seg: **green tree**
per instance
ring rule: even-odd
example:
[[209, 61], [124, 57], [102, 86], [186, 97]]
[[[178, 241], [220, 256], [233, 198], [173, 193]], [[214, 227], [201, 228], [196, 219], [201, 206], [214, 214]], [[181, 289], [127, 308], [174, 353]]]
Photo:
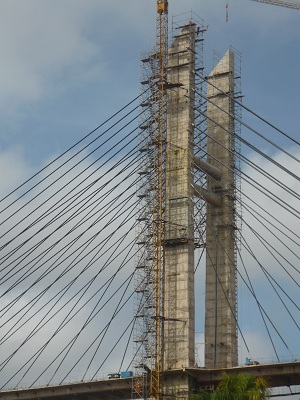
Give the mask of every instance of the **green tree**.
[[192, 400], [267, 400], [270, 396], [270, 390], [265, 379], [263, 378], [258, 378], [250, 374], [246, 373], [232, 373], [234, 374], [223, 373], [220, 382], [217, 387], [215, 391], [211, 393], [207, 393], [203, 392], [192, 396]]

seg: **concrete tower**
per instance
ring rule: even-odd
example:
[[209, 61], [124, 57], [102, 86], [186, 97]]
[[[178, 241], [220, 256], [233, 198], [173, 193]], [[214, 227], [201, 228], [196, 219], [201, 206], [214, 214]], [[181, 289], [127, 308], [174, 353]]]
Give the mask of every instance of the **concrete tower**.
[[[195, 70], [200, 70], [196, 64], [196, 44], [202, 40], [199, 36], [201, 30], [193, 21], [178, 27], [168, 52], [165, 78], [158, 80], [161, 53], [151, 53], [141, 60], [145, 66], [142, 83], [148, 88], [144, 93], [142, 104], [145, 110], [141, 128], [141, 152], [146, 155], [140, 172], [141, 180], [137, 191], [140, 201], [138, 239], [140, 250], [137, 255], [135, 281], [136, 293], [136, 330], [134, 335], [135, 353], [132, 398], [163, 398], [167, 400], [175, 398], [187, 399], [193, 387], [194, 379], [188, 374], [178, 374], [178, 370], [195, 367], [195, 328], [194, 259], [195, 241], [201, 246], [200, 238], [195, 239], [195, 218], [200, 218], [195, 212], [195, 195], [207, 202], [206, 235], [207, 272], [206, 277], [205, 359], [206, 367], [229, 367], [237, 364], [236, 306], [236, 284], [234, 243], [235, 231], [234, 208], [234, 109], [233, 92], [234, 86], [234, 55], [230, 50], [208, 77], [207, 134], [207, 143], [205, 148], [205, 132], [195, 139], [195, 95], [201, 97], [201, 88], [196, 87]], [[207, 178], [206, 188], [202, 187], [204, 174]], [[195, 141], [197, 150], [202, 149], [195, 157]], [[208, 157], [201, 157], [206, 149]], [[199, 114], [203, 119], [202, 107]], [[163, 132], [159, 138], [156, 132]]]
[[[195, 55], [195, 24], [191, 22], [180, 29], [169, 50], [168, 73], [167, 118], [166, 188], [165, 211], [165, 273], [164, 296], [164, 333], [165, 337], [164, 360], [165, 370], [169, 370], [194, 366], [195, 360], [195, 338], [194, 283], [194, 227], [193, 214], [194, 210], [193, 195], [193, 164], [194, 140], [193, 125], [194, 121]], [[181, 382], [174, 382], [165, 379], [165, 387], [164, 391], [167, 396], [178, 396], [186, 398], [189, 388], [188, 377], [183, 377]]]
[[221, 178], [217, 179], [208, 174], [207, 179], [207, 191], [219, 198], [220, 204], [207, 203], [206, 230], [206, 283], [205, 348], [205, 367], [210, 368], [223, 368], [236, 366], [238, 361], [237, 352], [236, 294], [236, 275], [234, 245], [235, 232], [234, 193], [234, 153], [235, 149], [234, 136], [234, 53], [229, 50], [213, 70], [208, 77], [207, 134], [207, 162], [218, 169], [221, 173]]

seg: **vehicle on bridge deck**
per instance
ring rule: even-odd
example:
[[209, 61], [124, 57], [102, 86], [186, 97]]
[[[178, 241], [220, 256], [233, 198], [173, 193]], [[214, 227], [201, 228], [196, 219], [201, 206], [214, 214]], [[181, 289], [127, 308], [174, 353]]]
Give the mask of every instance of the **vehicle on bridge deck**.
[[113, 379], [120, 378], [120, 374], [118, 373], [111, 373], [107, 375], [108, 379]]
[[131, 371], [123, 371], [119, 373], [110, 373], [107, 375], [108, 379], [113, 379], [124, 378], [128, 378], [133, 376], [133, 372]]
[[120, 377], [123, 378], [128, 378], [133, 376], [133, 372], [131, 371], [124, 371], [120, 373]]
[[258, 365], [261, 364], [257, 361], [251, 359], [247, 357], [246, 360], [246, 361], [245, 365], [247, 366], [254, 365]]

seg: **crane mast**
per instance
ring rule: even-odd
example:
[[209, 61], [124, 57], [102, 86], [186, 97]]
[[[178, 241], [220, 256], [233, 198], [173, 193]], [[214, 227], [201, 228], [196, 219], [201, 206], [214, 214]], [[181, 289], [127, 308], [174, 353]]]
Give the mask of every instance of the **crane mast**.
[[162, 399], [163, 393], [164, 347], [164, 241], [165, 179], [165, 156], [166, 134], [166, 91], [167, 71], [168, 49], [168, 0], [157, 0], [156, 31], [156, 66], [155, 77], [156, 83], [154, 91], [153, 108], [154, 125], [153, 144], [153, 193], [152, 216], [152, 269], [151, 273], [152, 287], [152, 322], [155, 326], [155, 334], [152, 338], [150, 345], [151, 349], [150, 372], [150, 398], [157, 400]]
[[279, 6], [300, 10], [300, 3], [294, 1], [288, 0], [250, 0], [253, 1]]

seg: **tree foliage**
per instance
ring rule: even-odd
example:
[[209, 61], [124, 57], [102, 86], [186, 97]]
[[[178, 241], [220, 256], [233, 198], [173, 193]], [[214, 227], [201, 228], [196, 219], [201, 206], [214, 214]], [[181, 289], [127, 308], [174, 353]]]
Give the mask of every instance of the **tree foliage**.
[[234, 374], [223, 373], [221, 380], [217, 387], [215, 391], [211, 393], [204, 392], [196, 394], [191, 397], [192, 400], [267, 400], [270, 396], [270, 390], [265, 379], [263, 378], [258, 378], [250, 374], [246, 373], [232, 373]]

